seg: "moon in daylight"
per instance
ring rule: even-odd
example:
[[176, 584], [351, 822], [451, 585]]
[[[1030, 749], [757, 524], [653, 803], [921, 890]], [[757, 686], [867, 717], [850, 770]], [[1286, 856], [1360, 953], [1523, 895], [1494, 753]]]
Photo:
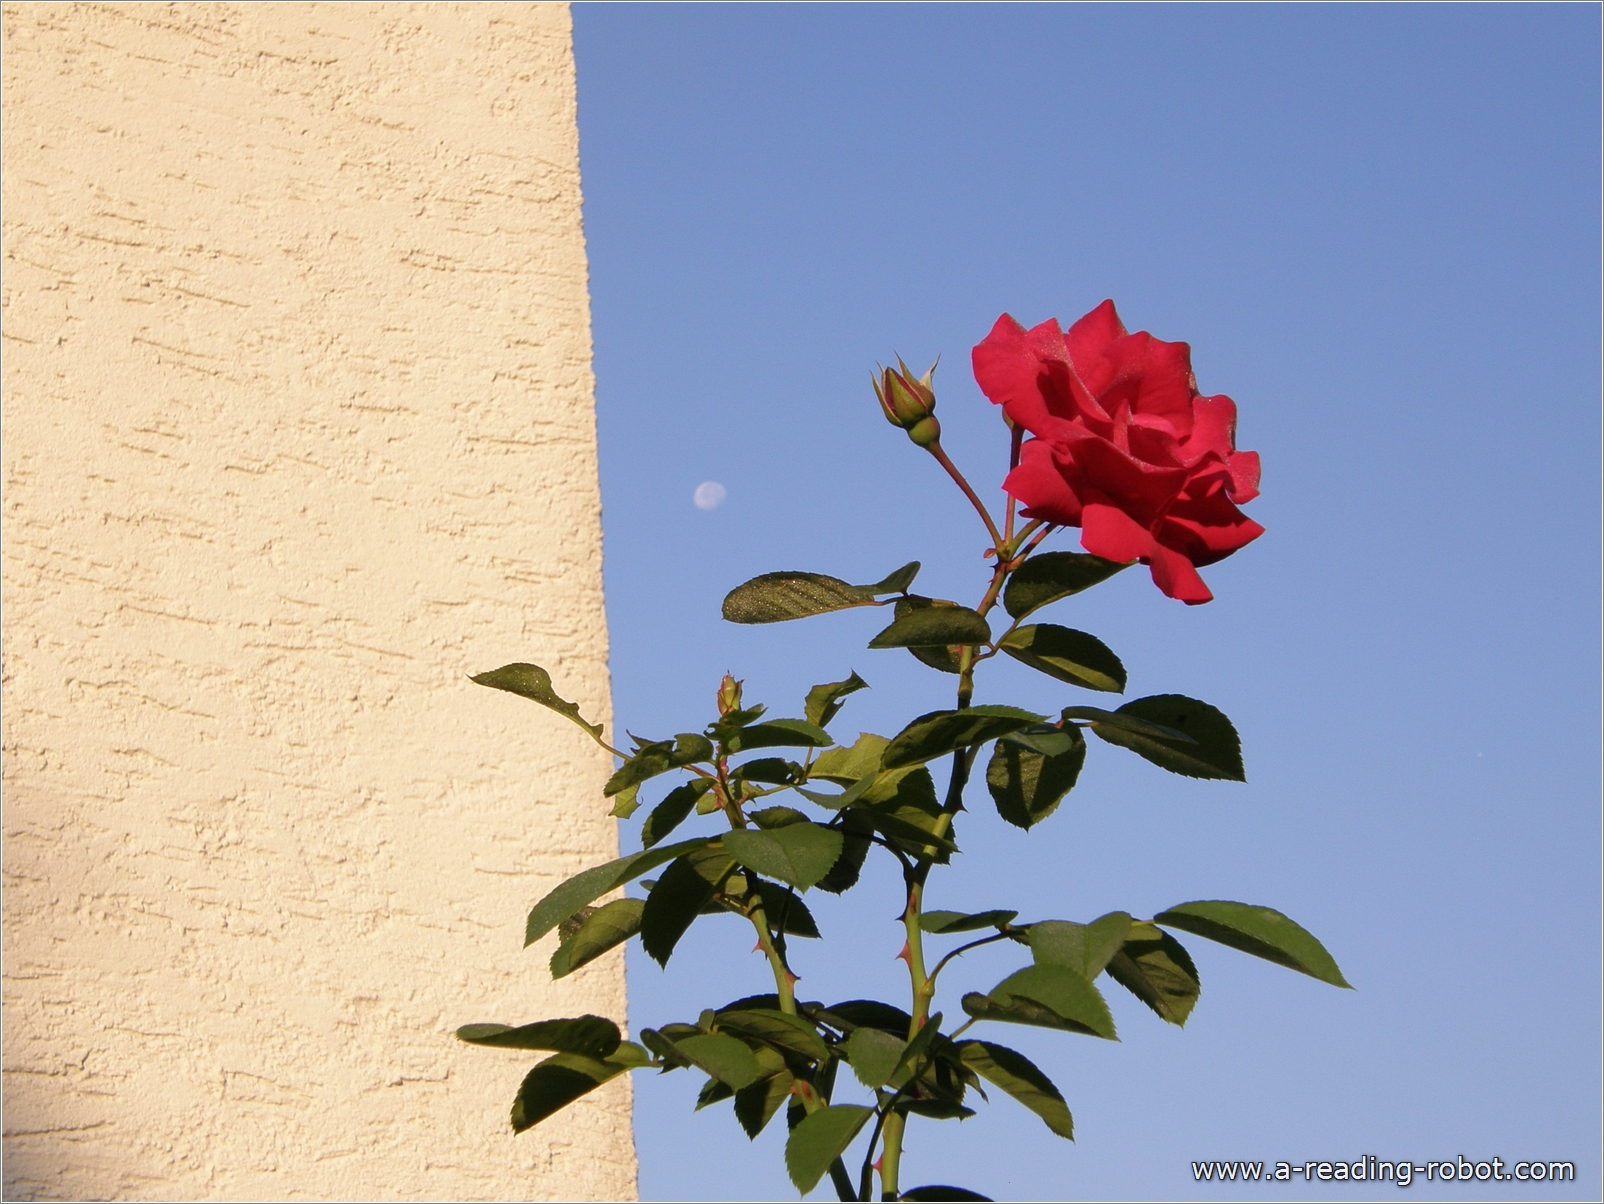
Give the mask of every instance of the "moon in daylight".
[[727, 496], [727, 491], [723, 485], [714, 481], [707, 481], [699, 485], [695, 490], [693, 496], [694, 505], [700, 510], [709, 511], [715, 509], [725, 501]]

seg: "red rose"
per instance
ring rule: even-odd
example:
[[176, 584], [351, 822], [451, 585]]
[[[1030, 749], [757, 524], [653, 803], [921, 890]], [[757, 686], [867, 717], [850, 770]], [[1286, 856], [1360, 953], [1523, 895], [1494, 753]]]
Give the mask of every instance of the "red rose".
[[1260, 468], [1258, 453], [1235, 451], [1236, 404], [1227, 396], [1204, 397], [1198, 394], [1187, 343], [1163, 343], [1145, 332], [1128, 335], [1110, 301], [1106, 301], [1062, 333], [1055, 318], [1027, 331], [1006, 313], [973, 352], [974, 375], [984, 393], [1033, 438], [1024, 444], [1020, 464], [1005, 480], [1003, 488], [1025, 505], [1024, 516], [1082, 529], [1082, 547], [1109, 560], [1149, 563], [1155, 584], [1169, 596], [1197, 605], [1213, 598], [1195, 568], [1221, 560], [1259, 536], [1265, 530], [1236, 508], [1257, 496]]

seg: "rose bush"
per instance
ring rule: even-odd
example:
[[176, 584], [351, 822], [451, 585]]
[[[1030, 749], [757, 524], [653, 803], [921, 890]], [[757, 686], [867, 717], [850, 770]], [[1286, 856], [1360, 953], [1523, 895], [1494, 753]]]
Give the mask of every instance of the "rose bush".
[[1165, 343], [1144, 332], [1128, 334], [1108, 300], [1063, 332], [1054, 318], [1028, 331], [1006, 313], [973, 352], [974, 375], [983, 392], [1015, 425], [1033, 436], [1022, 448], [1020, 459], [1003, 488], [1025, 506], [1025, 517], [1081, 528], [1083, 548], [1096, 555], [1126, 564], [1136, 559], [1150, 566], [1153, 580], [1166, 595], [1195, 605], [1213, 598], [1196, 569], [1223, 559], [1261, 535], [1264, 529], [1237, 508], [1258, 495], [1259, 455], [1235, 450], [1236, 407], [1230, 397], [1199, 395], [1186, 343]]

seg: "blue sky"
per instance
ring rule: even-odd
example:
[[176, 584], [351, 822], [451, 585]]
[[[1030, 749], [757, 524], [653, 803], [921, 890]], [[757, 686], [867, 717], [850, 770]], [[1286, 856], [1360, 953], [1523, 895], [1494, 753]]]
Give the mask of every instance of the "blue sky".
[[[1063, 1142], [1006, 1098], [961, 1124], [911, 1123], [904, 1182], [957, 1182], [998, 1198], [1229, 1198], [1191, 1181], [1195, 1159], [1565, 1158], [1580, 1169], [1574, 1186], [1477, 1185], [1474, 1198], [1588, 1199], [1600, 1195], [1599, 418], [1599, 10], [1594, 6], [574, 6], [586, 234], [590, 259], [614, 702], [618, 724], [652, 737], [701, 727], [726, 668], [776, 714], [799, 714], [806, 687], [857, 670], [874, 688], [851, 699], [836, 726], [892, 734], [914, 715], [950, 704], [951, 681], [898, 652], [865, 650], [883, 616], [856, 611], [773, 628], [722, 624], [723, 593], [755, 573], [793, 567], [865, 582], [918, 558], [925, 592], [977, 602], [985, 534], [943, 474], [879, 416], [868, 373], [898, 353], [921, 369], [934, 358], [945, 446], [989, 499], [1006, 470], [1006, 433], [969, 375], [969, 351], [1001, 313], [1068, 322], [1112, 296], [1129, 328], [1191, 343], [1201, 389], [1238, 401], [1240, 445], [1263, 455], [1262, 540], [1204, 573], [1217, 601], [1192, 609], [1163, 598], [1139, 569], [1057, 607], [1051, 619], [1096, 633], [1125, 659], [1132, 696], [1177, 691], [1214, 702], [1242, 731], [1249, 784], [1192, 783], [1100, 744], [1061, 810], [1028, 835], [1003, 824], [973, 786], [959, 865], [932, 878], [930, 905], [1083, 920], [1117, 908], [1144, 915], [1191, 898], [1229, 898], [1279, 907], [1321, 937], [1357, 989], [1349, 993], [1191, 938], [1205, 991], [1184, 1032], [1108, 984], [1121, 1043], [993, 1026], [1056, 1079], [1076, 1116], [1077, 1142]], [[642, 1198], [795, 1198], [782, 1164], [783, 1124], [750, 1145], [723, 1105], [692, 1114], [696, 1081], [679, 1074], [635, 1081]], [[804, 998], [904, 997], [892, 867], [873, 864], [844, 903], [810, 893], [830, 951], [795, 942]], [[630, 1024], [680, 1020], [766, 985], [747, 930], [722, 917], [696, 925], [665, 971], [630, 948]], [[990, 665], [976, 699], [1050, 710], [1096, 699], [1014, 665]], [[1020, 956], [986, 949], [949, 975], [955, 988], [988, 990]], [[1295, 1183], [1271, 1198], [1389, 1198], [1397, 1188]], [[716, 510], [691, 503], [705, 480], [729, 491]], [[1466, 1197], [1416, 1180], [1414, 1197]]]

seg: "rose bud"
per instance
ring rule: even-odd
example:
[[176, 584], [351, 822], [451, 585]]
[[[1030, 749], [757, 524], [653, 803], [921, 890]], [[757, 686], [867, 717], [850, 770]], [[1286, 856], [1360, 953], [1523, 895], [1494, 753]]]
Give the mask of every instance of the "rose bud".
[[940, 425], [933, 415], [935, 396], [932, 385], [935, 364], [920, 378], [914, 378], [899, 356], [898, 363], [900, 372], [886, 367], [874, 381], [874, 387], [883, 412], [890, 423], [907, 431], [913, 442], [922, 447], [928, 447], [939, 441]]
[[717, 706], [721, 716], [728, 715], [741, 709], [743, 683], [734, 679], [731, 674], [725, 673], [717, 693]]

